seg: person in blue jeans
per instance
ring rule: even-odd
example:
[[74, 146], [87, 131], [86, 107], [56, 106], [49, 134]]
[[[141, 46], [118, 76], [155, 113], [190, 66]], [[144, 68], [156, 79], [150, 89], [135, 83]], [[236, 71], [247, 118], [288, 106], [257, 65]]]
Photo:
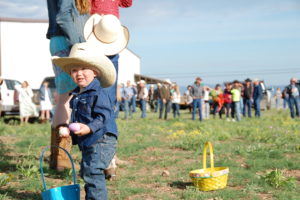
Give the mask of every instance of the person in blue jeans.
[[146, 82], [143, 80], [142, 79], [139, 83], [138, 98], [140, 103], [140, 107], [142, 112], [141, 114], [141, 118], [146, 118], [146, 107], [148, 95], [148, 89], [146, 87]]
[[108, 196], [106, 186], [105, 174], [104, 170], [108, 167], [116, 152], [116, 149], [118, 133], [113, 108], [113, 102], [108, 90], [104, 89], [114, 84], [116, 80], [116, 72], [112, 62], [104, 55], [99, 55], [98, 47], [94, 46], [89, 43], [77, 43], [72, 48], [69, 57], [62, 58], [56, 57], [52, 59], [55, 64], [72, 77], [73, 81], [79, 86], [73, 90], [70, 102], [70, 107], [72, 110], [70, 122], [79, 124], [80, 128], [71, 133], [73, 143], [78, 145], [82, 155], [80, 174], [85, 183], [85, 189], [86, 195], [85, 199], [102, 200], [107, 200]]
[[248, 78], [245, 81], [243, 93], [243, 116], [246, 117], [246, 113], [250, 119], [251, 118], [252, 102], [253, 93], [252, 80]]
[[[65, 57], [69, 55], [70, 49], [75, 43], [85, 42], [83, 34], [83, 27], [89, 16], [89, 7], [79, 1], [75, 3], [75, 0], [47, 0], [48, 15], [49, 21], [49, 25], [46, 36], [50, 41], [50, 50], [51, 56]], [[57, 95], [57, 102], [51, 126], [51, 145], [57, 145], [64, 148], [69, 152], [71, 149], [71, 138], [69, 137], [63, 138], [59, 137], [58, 131], [59, 127], [67, 123], [70, 117], [70, 112], [68, 106], [67, 106], [70, 99], [69, 92], [73, 90], [76, 86], [76, 85], [69, 75], [65, 73], [62, 69], [55, 65], [53, 65]], [[71, 168], [69, 160], [66, 154], [61, 150], [51, 147], [50, 164], [50, 168], [55, 169], [60, 171], [66, 168]]]
[[132, 96], [131, 103], [132, 107], [131, 105], [132, 109], [132, 113], [135, 113], [136, 111], [136, 107], [137, 93], [137, 91], [138, 93], [137, 88], [135, 83], [132, 83], [132, 87], [134, 95]]
[[263, 97], [263, 90], [260, 83], [258, 79], [254, 79], [253, 82], [254, 86], [253, 95], [254, 106], [255, 112], [255, 117], [260, 117], [261, 115], [261, 111], [260, 104], [261, 100]]
[[291, 78], [290, 83], [291, 84], [286, 87], [286, 91], [288, 95], [288, 100], [289, 104], [290, 112], [292, 118], [295, 118], [295, 116], [300, 117], [300, 98], [299, 100], [300, 92], [300, 84], [298, 83], [296, 78]]
[[195, 82], [193, 86], [192, 87], [191, 91], [191, 95], [193, 99], [192, 106], [193, 110], [192, 113], [192, 120], [195, 120], [196, 111], [198, 108], [199, 116], [199, 120], [202, 121], [202, 100], [204, 93], [204, 89], [202, 85], [201, 86], [202, 79], [199, 77], [197, 77]]
[[132, 98], [134, 94], [130, 80], [127, 81], [127, 86], [123, 88], [122, 93], [121, 92], [122, 99], [124, 103], [124, 119], [128, 120], [128, 115], [131, 119], [132, 117]]

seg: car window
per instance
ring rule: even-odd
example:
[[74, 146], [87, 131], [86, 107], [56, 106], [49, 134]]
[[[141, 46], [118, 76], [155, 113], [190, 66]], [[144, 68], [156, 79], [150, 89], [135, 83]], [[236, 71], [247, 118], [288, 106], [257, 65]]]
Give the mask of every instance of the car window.
[[55, 80], [54, 77], [49, 77], [44, 80], [48, 82], [49, 82], [49, 88], [54, 89], [56, 88], [55, 84]]
[[5, 80], [7, 87], [7, 89], [10, 90], [14, 90], [15, 85], [20, 84], [22, 84], [18, 81], [14, 80], [6, 80], [8, 79]]

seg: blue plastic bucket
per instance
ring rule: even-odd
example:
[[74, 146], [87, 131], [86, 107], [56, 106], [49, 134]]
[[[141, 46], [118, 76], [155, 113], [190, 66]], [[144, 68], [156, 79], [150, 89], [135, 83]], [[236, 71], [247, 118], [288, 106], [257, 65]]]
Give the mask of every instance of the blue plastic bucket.
[[42, 180], [44, 188], [44, 192], [41, 193], [42, 197], [43, 200], [80, 200], [80, 185], [76, 183], [76, 173], [75, 171], [73, 159], [72, 159], [70, 154], [63, 148], [58, 146], [52, 146], [63, 150], [68, 156], [70, 160], [72, 165], [73, 185], [70, 185], [48, 189], [47, 188], [45, 180], [44, 175], [42, 164], [45, 151], [51, 147], [49, 146], [45, 148], [44, 149], [40, 157], [40, 168]]

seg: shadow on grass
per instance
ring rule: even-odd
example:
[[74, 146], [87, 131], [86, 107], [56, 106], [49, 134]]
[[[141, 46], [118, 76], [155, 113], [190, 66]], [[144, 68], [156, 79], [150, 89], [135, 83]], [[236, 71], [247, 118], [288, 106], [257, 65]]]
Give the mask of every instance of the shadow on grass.
[[9, 150], [6, 146], [3, 141], [0, 140], [0, 150], [1, 148], [0, 155], [0, 172], [9, 172], [16, 171], [16, 164], [12, 164], [9, 162], [13, 159], [12, 156], [7, 155], [7, 154], [9, 151]]
[[[3, 117], [3, 121], [5, 124], [12, 125], [20, 125], [20, 118], [19, 116], [11, 115], [12, 116], [7, 116]], [[40, 123], [39, 117], [30, 117], [28, 121], [29, 124]]]
[[8, 188], [4, 190], [0, 190], [0, 195], [2, 195], [8, 198], [16, 199], [29, 200], [38, 200], [42, 199], [41, 196], [41, 194], [27, 191], [19, 191], [17, 188], [16, 190], [11, 188]]
[[194, 183], [190, 182], [176, 181], [174, 183], [173, 181], [170, 185], [170, 187], [174, 188], [183, 189], [181, 190], [188, 189], [186, 188], [194, 185], [192, 184]]

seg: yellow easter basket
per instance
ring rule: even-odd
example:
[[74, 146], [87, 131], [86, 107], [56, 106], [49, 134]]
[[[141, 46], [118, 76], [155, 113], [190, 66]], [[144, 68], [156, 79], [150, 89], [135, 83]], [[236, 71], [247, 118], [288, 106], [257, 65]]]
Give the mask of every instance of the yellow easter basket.
[[[193, 182], [195, 187], [199, 189], [201, 191], [208, 191], [221, 189], [226, 187], [228, 178], [229, 171], [229, 167], [214, 167], [214, 160], [212, 144], [210, 142], [206, 142], [204, 147], [203, 154], [203, 169], [198, 169], [191, 171], [190, 171], [189, 175]], [[209, 147], [210, 153], [210, 168], [206, 168], [206, 153], [207, 147]]]

